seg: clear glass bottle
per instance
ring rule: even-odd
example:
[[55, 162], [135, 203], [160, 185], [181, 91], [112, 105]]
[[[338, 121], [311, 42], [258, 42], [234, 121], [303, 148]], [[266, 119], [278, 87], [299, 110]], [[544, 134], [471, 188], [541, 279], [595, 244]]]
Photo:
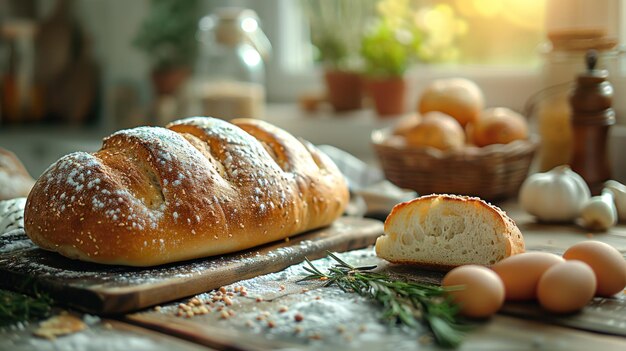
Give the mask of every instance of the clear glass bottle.
[[253, 10], [239, 8], [221, 8], [213, 14], [205, 17], [199, 23], [198, 40], [200, 44], [198, 60], [190, 86], [188, 95], [191, 99], [189, 106], [189, 114], [217, 117], [228, 120], [241, 117], [252, 118], [262, 118], [264, 113], [265, 97], [265, 75], [264, 62], [270, 51], [269, 42], [259, 27], [259, 18]]

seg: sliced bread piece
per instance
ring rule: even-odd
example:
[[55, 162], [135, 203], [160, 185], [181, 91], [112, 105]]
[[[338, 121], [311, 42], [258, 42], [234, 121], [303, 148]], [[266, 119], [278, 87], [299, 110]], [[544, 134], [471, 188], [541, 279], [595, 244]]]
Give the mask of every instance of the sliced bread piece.
[[447, 269], [466, 264], [492, 265], [506, 257], [524, 252], [524, 241], [521, 233], [514, 221], [498, 208], [489, 204], [478, 198], [450, 195], [427, 195], [395, 206], [385, 221], [384, 235], [378, 238], [376, 244], [376, 252], [378, 256], [392, 263], [412, 264], [434, 269]]

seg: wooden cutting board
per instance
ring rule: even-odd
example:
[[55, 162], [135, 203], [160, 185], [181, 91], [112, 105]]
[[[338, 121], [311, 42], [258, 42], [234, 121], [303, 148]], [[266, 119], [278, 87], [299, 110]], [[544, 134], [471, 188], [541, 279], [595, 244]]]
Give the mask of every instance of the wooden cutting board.
[[244, 279], [281, 270], [291, 265], [303, 261], [305, 257], [312, 259], [324, 256], [327, 250], [340, 252], [364, 247], [373, 244], [383, 230], [383, 224], [378, 220], [344, 217], [336, 221], [332, 226], [297, 236], [287, 241], [277, 242], [226, 256], [206, 258], [149, 268], [139, 268], [93, 264], [69, 259], [54, 253], [35, 248], [20, 248], [0, 255], [0, 287], [19, 290], [31, 294], [35, 289], [49, 293], [57, 302], [91, 313], [112, 314], [129, 312], [203, 292]]

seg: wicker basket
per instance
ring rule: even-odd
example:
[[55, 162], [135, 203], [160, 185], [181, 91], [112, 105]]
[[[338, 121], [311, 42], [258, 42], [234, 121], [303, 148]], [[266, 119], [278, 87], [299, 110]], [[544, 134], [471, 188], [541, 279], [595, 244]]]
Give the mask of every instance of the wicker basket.
[[487, 200], [499, 200], [516, 195], [529, 170], [532, 159], [540, 141], [534, 136], [528, 140], [520, 140], [504, 145], [491, 145], [484, 147], [468, 147], [460, 150], [444, 152], [433, 148], [419, 148], [406, 146], [398, 136], [390, 136], [389, 128], [372, 132], [372, 141], [386, 177], [397, 186], [414, 190], [421, 194], [442, 193], [477, 196]]

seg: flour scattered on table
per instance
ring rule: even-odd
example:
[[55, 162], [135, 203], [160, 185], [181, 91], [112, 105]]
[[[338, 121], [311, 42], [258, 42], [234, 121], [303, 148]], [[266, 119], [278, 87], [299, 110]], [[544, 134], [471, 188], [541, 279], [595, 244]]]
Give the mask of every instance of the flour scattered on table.
[[23, 249], [34, 247], [34, 243], [24, 234], [24, 209], [26, 201], [26, 198], [17, 198], [15, 199], [0, 201], [0, 254], [12, 252]]
[[[336, 287], [321, 287], [320, 281], [298, 282], [306, 274], [303, 264], [296, 264], [282, 271], [242, 281], [205, 294], [198, 295], [185, 303], [157, 308], [158, 313], [174, 314], [193, 323], [203, 324], [208, 323], [213, 327], [231, 331], [234, 329], [243, 335], [299, 345], [309, 349], [394, 349], [415, 349], [422, 337], [426, 335], [426, 330], [412, 329], [396, 325], [389, 325], [379, 320], [382, 316], [380, 306], [358, 295], [344, 292]], [[372, 248], [339, 254], [343, 259], [352, 264], [357, 265], [380, 264]], [[328, 259], [321, 259], [313, 262], [321, 270], [325, 270], [335, 263]], [[245, 295], [239, 294], [243, 290]]]

